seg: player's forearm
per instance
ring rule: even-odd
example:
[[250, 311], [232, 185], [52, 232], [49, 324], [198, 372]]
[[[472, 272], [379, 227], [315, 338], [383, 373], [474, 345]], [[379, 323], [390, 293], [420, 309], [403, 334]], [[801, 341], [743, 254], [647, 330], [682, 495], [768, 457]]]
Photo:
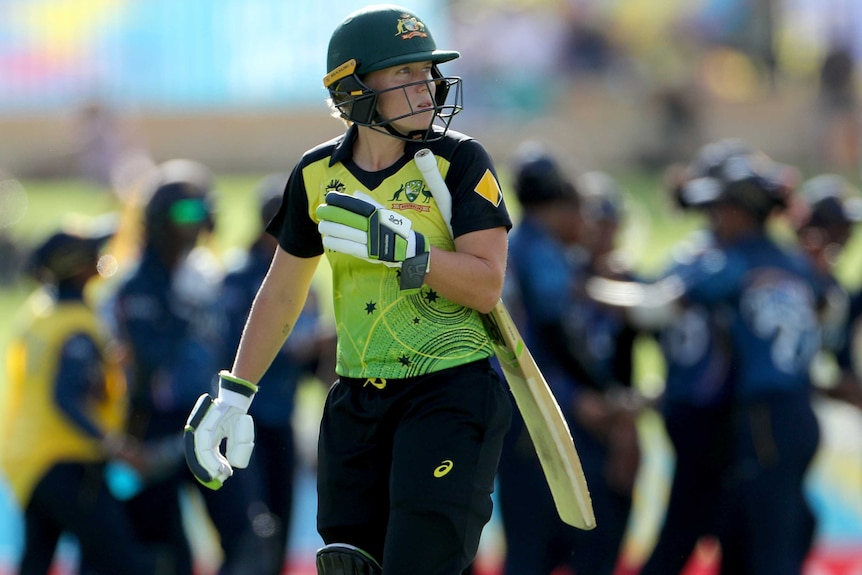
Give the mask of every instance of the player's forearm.
[[291, 256], [279, 249], [275, 259], [255, 298], [248, 316], [237, 351], [232, 369], [233, 375], [254, 383], [258, 382], [270, 365], [294, 327], [303, 308], [315, 269], [319, 258], [305, 260]]
[[431, 255], [431, 268], [425, 278], [425, 283], [439, 294], [453, 302], [479, 311], [487, 314], [501, 298], [505, 269], [491, 261], [472, 254], [457, 252], [450, 252], [433, 248]]
[[432, 247], [430, 258], [430, 269], [424, 279], [424, 283], [449, 300], [487, 314], [499, 301], [502, 293], [505, 274], [507, 251], [507, 236], [505, 228], [501, 227], [471, 232], [458, 236], [455, 240], [455, 251], [451, 252]]
[[253, 304], [239, 344], [231, 372], [236, 376], [254, 383], [259, 381], [283, 345], [294, 325], [299, 313], [293, 314], [289, 305], [279, 301], [265, 291], [261, 291]]

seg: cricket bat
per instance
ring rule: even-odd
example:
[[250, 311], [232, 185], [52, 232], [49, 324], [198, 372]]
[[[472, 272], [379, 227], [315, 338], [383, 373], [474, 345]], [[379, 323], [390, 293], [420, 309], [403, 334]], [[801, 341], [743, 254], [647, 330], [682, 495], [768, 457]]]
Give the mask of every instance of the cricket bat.
[[[594, 529], [596, 523], [586, 479], [568, 425], [556, 400], [504, 304], [501, 299], [484, 319], [500, 364], [533, 443], [560, 517], [567, 524], [585, 530]], [[451, 221], [451, 195], [440, 173], [433, 153], [426, 148], [418, 151], [413, 157], [452, 234]]]

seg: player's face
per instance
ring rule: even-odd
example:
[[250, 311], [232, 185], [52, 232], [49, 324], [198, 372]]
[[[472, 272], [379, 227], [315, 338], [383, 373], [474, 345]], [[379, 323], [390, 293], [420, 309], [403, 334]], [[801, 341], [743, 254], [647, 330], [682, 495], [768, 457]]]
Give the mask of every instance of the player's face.
[[718, 202], [709, 206], [707, 212], [710, 222], [710, 226], [713, 232], [720, 243], [729, 243], [750, 232], [757, 226], [755, 218], [743, 209], [736, 205], [729, 202]]
[[434, 119], [434, 100], [436, 89], [432, 74], [432, 62], [426, 61], [395, 66], [370, 73], [365, 79], [365, 83], [374, 90], [380, 93], [378, 101], [378, 111], [385, 119], [398, 119], [391, 123], [397, 130], [406, 133], [416, 130], [425, 130]]

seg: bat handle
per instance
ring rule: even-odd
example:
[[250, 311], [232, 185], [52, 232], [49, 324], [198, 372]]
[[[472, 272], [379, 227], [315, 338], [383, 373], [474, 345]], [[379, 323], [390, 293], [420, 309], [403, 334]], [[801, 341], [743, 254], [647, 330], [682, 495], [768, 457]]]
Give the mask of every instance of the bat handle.
[[450, 233], [450, 236], [454, 237], [453, 231], [451, 226], [452, 208], [451, 193], [442, 176], [439, 171], [435, 157], [432, 151], [426, 147], [417, 151], [414, 155], [414, 160], [422, 175], [429, 190], [437, 205]]

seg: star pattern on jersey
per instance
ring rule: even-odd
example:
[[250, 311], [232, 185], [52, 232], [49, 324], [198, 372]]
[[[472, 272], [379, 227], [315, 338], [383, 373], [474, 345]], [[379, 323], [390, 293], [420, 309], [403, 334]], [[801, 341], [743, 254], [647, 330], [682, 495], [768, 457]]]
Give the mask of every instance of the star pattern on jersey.
[[414, 325], [418, 325], [420, 322], [420, 318], [418, 317], [414, 317], [412, 321], [412, 322]]
[[407, 355], [402, 355], [402, 356], [398, 358], [398, 362], [402, 365], [406, 367], [408, 367], [411, 363], [410, 359]]
[[423, 294], [423, 296], [428, 303], [432, 303], [436, 302], [439, 297], [437, 293], [433, 290], [429, 289], [426, 293]]
[[372, 315], [376, 310], [376, 306], [377, 307], [375, 302], [372, 301], [365, 304], [365, 310], [368, 315]]

